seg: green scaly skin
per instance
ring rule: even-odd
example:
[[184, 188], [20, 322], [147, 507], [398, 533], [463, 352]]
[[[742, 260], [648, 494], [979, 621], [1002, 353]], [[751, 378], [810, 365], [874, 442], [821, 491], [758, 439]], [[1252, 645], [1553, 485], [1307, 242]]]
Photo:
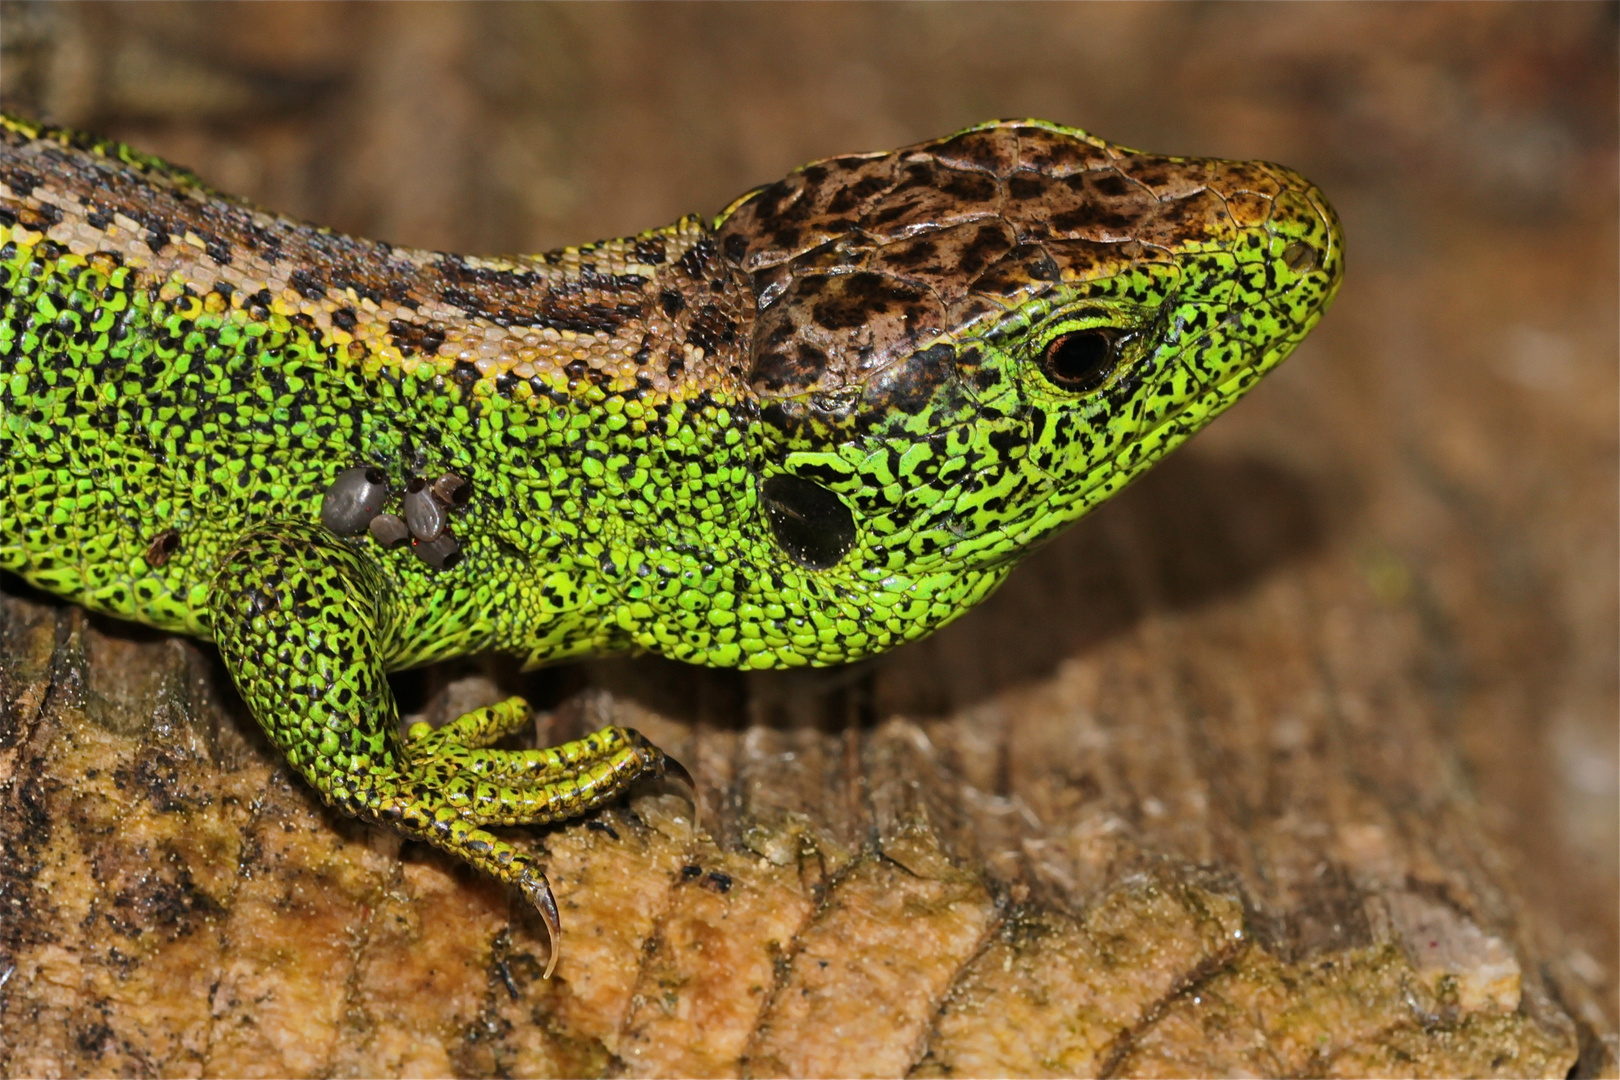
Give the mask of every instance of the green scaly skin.
[[[485, 829], [582, 815], [672, 762], [632, 731], [612, 728], [552, 750], [489, 749], [528, 722], [521, 699], [401, 733], [386, 672], [481, 650], [517, 651], [533, 663], [646, 650], [697, 664], [763, 668], [852, 662], [926, 635], [986, 596], [1034, 546], [1105, 499], [1228, 406], [1291, 351], [1321, 316], [1343, 272], [1339, 224], [1318, 190], [1278, 165], [1144, 155], [1038, 120], [993, 123], [899, 152], [828, 159], [741, 198], [713, 221], [691, 218], [635, 237], [535, 256], [489, 259], [398, 249], [275, 217], [208, 190], [195, 176], [117, 144], [7, 116], [0, 128], [0, 456], [0, 567], [96, 611], [215, 641], [252, 713], [294, 768], [333, 806], [441, 847], [523, 890], [557, 934], [555, 905], [539, 865]], [[451, 569], [321, 525], [322, 497], [342, 470], [376, 466], [397, 493], [410, 477], [456, 473], [471, 480], [471, 502], [450, 519], [464, 558]]]

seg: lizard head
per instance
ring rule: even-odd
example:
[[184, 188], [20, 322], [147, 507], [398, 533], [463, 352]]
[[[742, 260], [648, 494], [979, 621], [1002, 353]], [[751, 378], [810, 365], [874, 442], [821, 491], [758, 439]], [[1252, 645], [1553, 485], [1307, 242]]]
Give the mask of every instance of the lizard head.
[[1165, 157], [1134, 152], [1072, 129], [1031, 120], [987, 123], [945, 139], [889, 153], [841, 157], [815, 163], [737, 200], [716, 222], [721, 254], [750, 282], [755, 306], [747, 377], [761, 416], [760, 508], [787, 562], [814, 574], [892, 577], [898, 589], [928, 597], [927, 623], [943, 622], [981, 597], [1032, 547], [1109, 496], [1219, 413], [1287, 355], [1320, 317], [1341, 281], [1343, 243], [1335, 214], [1317, 189], [1289, 169], [1265, 163]]

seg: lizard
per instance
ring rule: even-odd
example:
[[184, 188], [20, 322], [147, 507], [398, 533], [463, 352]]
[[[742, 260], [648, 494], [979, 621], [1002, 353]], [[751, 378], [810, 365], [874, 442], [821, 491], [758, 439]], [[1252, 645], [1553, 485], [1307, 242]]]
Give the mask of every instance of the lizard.
[[357, 238], [276, 215], [214, 191], [193, 173], [114, 141], [9, 115], [0, 122], [0, 568], [94, 611], [214, 642], [255, 722], [327, 805], [450, 852], [522, 892], [551, 935], [548, 977], [561, 950], [557, 906], [540, 861], [489, 829], [566, 821], [616, 798], [640, 778], [685, 770], [635, 731], [612, 726], [554, 748], [497, 748], [530, 721], [521, 697], [403, 731], [387, 673], [471, 652], [514, 651], [532, 665], [640, 650], [708, 666], [767, 668], [851, 663], [925, 636], [985, 598], [1030, 551], [1120, 489], [1230, 405], [1287, 356], [1321, 317], [1343, 278], [1342, 227], [1320, 189], [1275, 163], [1149, 155], [1049, 121], [997, 120], [900, 150], [826, 158], [742, 195], [714, 217], [690, 216], [631, 237], [511, 258], [450, 255]]

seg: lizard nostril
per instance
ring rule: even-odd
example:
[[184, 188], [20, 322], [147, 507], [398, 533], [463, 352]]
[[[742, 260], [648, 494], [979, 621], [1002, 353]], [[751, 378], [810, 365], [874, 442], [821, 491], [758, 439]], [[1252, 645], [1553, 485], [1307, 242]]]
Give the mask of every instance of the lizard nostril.
[[1312, 247], [1302, 242], [1297, 241], [1290, 244], [1284, 251], [1282, 257], [1285, 264], [1294, 272], [1302, 274], [1314, 269], [1318, 263], [1319, 256], [1317, 251]]

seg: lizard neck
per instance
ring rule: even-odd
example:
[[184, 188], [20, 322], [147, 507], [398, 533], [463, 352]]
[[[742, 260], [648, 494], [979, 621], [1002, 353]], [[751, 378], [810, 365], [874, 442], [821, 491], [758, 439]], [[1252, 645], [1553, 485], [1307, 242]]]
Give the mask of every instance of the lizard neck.
[[285, 314], [310, 318], [363, 364], [415, 375], [424, 369], [469, 388], [484, 382], [497, 394], [522, 398], [517, 386], [525, 382], [539, 395], [569, 394], [588, 402], [601, 395], [634, 396], [648, 402], [691, 400], [710, 390], [734, 396], [742, 387], [741, 346], [753, 313], [734, 274], [719, 257], [708, 231], [699, 220], [690, 216], [666, 228], [636, 236], [536, 255], [497, 258], [389, 250], [411, 285], [398, 300], [382, 289], [359, 289], [339, 275], [320, 276], [306, 264], [291, 274], [300, 280], [278, 294]]

